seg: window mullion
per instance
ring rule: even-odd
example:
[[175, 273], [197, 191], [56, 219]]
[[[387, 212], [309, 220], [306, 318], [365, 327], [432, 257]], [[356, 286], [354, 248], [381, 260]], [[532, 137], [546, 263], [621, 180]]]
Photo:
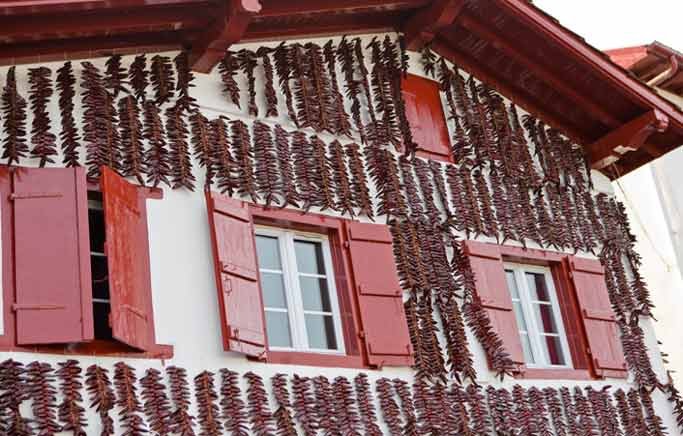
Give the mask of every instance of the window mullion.
[[528, 284], [525, 278], [525, 273], [523, 269], [519, 268], [515, 268], [514, 271], [520, 294], [520, 298], [522, 310], [527, 321], [527, 333], [534, 355], [536, 364], [546, 365], [545, 353], [543, 351], [539, 331], [530, 301], [531, 299]]
[[323, 241], [323, 258], [325, 266], [328, 294], [331, 304], [332, 314], [336, 340], [337, 344], [337, 350], [344, 351], [345, 347], [340, 312], [338, 290], [336, 289], [336, 285], [333, 268], [330, 249], [328, 241]]
[[294, 308], [297, 305], [294, 297], [295, 284], [292, 280], [289, 250], [287, 234], [283, 232], [278, 237], [279, 244], [282, 262], [283, 278], [285, 286], [285, 291], [287, 303], [287, 310], [290, 327], [292, 344], [292, 348], [296, 349], [300, 347], [300, 343], [297, 320]]
[[296, 349], [309, 349], [308, 336], [306, 332], [305, 319], [305, 315], [303, 309], [303, 300], [301, 294], [301, 286], [298, 274], [294, 241], [294, 235], [290, 232], [285, 233], [287, 247], [288, 261], [288, 272], [292, 285], [291, 295], [293, 303], [291, 309], [291, 315], [294, 319], [294, 324], [292, 328], [297, 338], [296, 345]]

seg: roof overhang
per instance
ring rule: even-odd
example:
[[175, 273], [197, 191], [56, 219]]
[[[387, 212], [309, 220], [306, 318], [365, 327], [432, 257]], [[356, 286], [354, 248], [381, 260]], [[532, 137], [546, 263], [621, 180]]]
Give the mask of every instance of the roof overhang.
[[0, 7], [0, 63], [24, 63], [168, 49], [191, 48], [195, 69], [208, 72], [231, 44], [238, 42], [396, 30], [403, 31], [413, 48], [429, 43], [434, 50], [491, 85], [533, 114], [585, 146], [593, 166], [614, 179], [683, 144], [683, 113], [631, 74], [526, 0], [287, 0], [119, 0], [115, 2], [87, 0], [4, 1]]

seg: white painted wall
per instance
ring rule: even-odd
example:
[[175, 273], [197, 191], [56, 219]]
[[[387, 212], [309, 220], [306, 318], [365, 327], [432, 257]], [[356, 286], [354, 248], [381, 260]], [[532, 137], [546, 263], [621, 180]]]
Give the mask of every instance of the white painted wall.
[[[267, 364], [250, 361], [240, 355], [223, 351], [207, 216], [203, 192], [173, 191], [165, 187], [163, 200], [148, 200], [149, 239], [155, 327], [157, 343], [174, 345], [175, 358], [167, 361], [126, 358], [127, 362], [136, 368], [139, 378], [149, 366], [161, 368], [170, 364], [187, 368], [189, 376], [193, 376], [206, 369], [213, 371], [226, 367], [241, 373], [253, 371], [267, 378], [278, 372], [311, 376], [325, 375], [331, 378], [342, 375], [352, 379], [360, 370], [352, 369]], [[510, 387], [517, 383], [526, 386], [585, 386], [589, 384], [597, 388], [607, 385], [627, 389], [632, 385], [622, 380], [609, 380], [590, 382], [555, 380], [536, 381], [507, 379], [500, 383], [488, 369], [483, 349], [469, 334], [480, 384]], [[220, 79], [216, 71], [209, 75], [197, 75], [195, 88], [191, 90], [208, 118], [221, 114], [250, 121], [222, 96]], [[643, 324], [655, 369], [661, 378], [665, 376], [652, 327], [646, 320]], [[657, 410], [672, 435], [677, 435], [670, 405], [660, 393], [654, 395]], [[377, 371], [367, 371], [371, 382], [379, 377], [400, 378], [412, 382], [412, 371], [408, 368], [387, 368]], [[10, 357], [27, 363], [38, 359], [54, 363], [64, 360], [64, 356], [21, 353], [0, 353], [0, 361]], [[111, 368], [120, 358], [78, 357], [84, 367], [94, 362]], [[27, 69], [32, 66], [19, 66], [17, 76], [23, 96], [27, 96]], [[98, 434], [99, 418], [89, 409], [89, 434]], [[58, 108], [54, 97], [49, 111], [57, 131], [59, 124]], [[609, 181], [595, 173], [597, 189], [610, 190]], [[422, 74], [415, 55], [411, 57], [411, 71], [417, 74]], [[657, 275], [647, 270], [646, 276], [653, 284], [653, 290], [657, 288]], [[284, 117], [280, 122], [290, 130], [295, 129]], [[98, 67], [103, 68], [104, 58], [93, 61]], [[80, 76], [80, 64], [74, 61], [77, 78]], [[55, 72], [61, 63], [47, 64]], [[4, 77], [7, 68], [0, 68], [0, 77]], [[318, 135], [327, 142], [332, 138], [327, 135]], [[202, 180], [200, 171], [196, 169], [197, 180]], [[126, 57], [124, 65], [132, 61], [132, 57]], [[279, 112], [287, 114], [282, 103]], [[666, 341], [675, 346], [675, 341]], [[276, 120], [265, 120], [270, 123]]]
[[683, 150], [677, 149], [652, 163], [629, 174], [614, 183], [617, 196], [626, 204], [633, 231], [637, 238], [637, 251], [641, 254], [643, 263], [641, 271], [649, 287], [655, 307], [654, 314], [658, 321], [655, 325], [656, 336], [662, 343], [662, 351], [668, 354], [669, 369], [676, 371], [673, 375], [679, 385], [683, 380], [683, 349], [681, 345], [681, 336], [683, 305], [683, 277], [681, 273], [681, 261], [683, 253], [683, 235], [681, 231], [681, 212], [683, 212], [683, 175], [680, 170], [683, 159]]

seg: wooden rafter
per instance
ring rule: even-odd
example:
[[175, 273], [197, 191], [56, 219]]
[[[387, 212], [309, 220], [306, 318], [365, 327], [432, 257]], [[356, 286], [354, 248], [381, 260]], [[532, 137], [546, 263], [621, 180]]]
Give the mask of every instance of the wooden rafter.
[[653, 109], [612, 131], [595, 142], [588, 147], [587, 152], [593, 169], [600, 169], [604, 168], [620, 159], [624, 153], [642, 148], [653, 157], [658, 157], [663, 153], [647, 143], [650, 136], [657, 132], [665, 132], [669, 125], [669, 118], [658, 110]]
[[207, 73], [222, 59], [230, 45], [242, 39], [253, 17], [262, 10], [259, 0], [223, 0], [221, 12], [215, 26], [208, 30], [204, 36], [191, 47], [190, 62], [192, 69], [198, 72]]
[[407, 47], [412, 50], [419, 50], [423, 45], [432, 41], [439, 30], [454, 23], [462, 11], [465, 5], [465, 0], [433, 0], [431, 4], [419, 10], [412, 16], [408, 19], [402, 29], [405, 36]]
[[499, 34], [493, 31], [488, 27], [468, 16], [463, 16], [458, 20], [458, 24], [462, 26], [488, 43], [521, 65], [528, 70], [534, 72], [541, 80], [545, 81], [552, 87], [568, 97], [575, 102], [588, 111], [607, 127], [614, 127], [622, 123], [608, 111], [598, 104], [597, 104], [581, 93], [572, 88], [569, 84], [556, 74], [541, 65], [539, 62], [532, 59], [521, 51], [518, 45], [505, 39]]

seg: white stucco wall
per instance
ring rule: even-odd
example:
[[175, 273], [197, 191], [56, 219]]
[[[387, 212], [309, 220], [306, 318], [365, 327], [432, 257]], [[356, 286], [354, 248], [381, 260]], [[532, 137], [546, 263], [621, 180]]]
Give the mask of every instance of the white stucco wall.
[[683, 235], [681, 231], [680, 211], [683, 204], [683, 175], [680, 170], [680, 164], [683, 160], [683, 150], [678, 149], [650, 164], [624, 176], [614, 184], [617, 197], [626, 204], [633, 231], [637, 238], [637, 250], [642, 256], [642, 273], [649, 287], [655, 307], [654, 314], [657, 320], [655, 327], [656, 336], [662, 343], [661, 350], [668, 354], [668, 368], [677, 371], [672, 375], [679, 385], [683, 380], [683, 347], [681, 347], [681, 330], [683, 326], [683, 278], [680, 267], [681, 255], [683, 251]]
[[[186, 368], [190, 378], [206, 369], [216, 372], [225, 367], [243, 373], [253, 371], [267, 378], [276, 373], [297, 374], [310, 376], [325, 375], [331, 378], [341, 375], [351, 379], [359, 373], [358, 369], [329, 368], [268, 364], [250, 361], [240, 355], [223, 351], [220, 322], [206, 209], [201, 187], [195, 192], [164, 188], [164, 198], [160, 200], [148, 200], [148, 224], [155, 327], [157, 343], [174, 345], [174, 358], [167, 361], [125, 358], [127, 362], [136, 368], [138, 377], [142, 376], [147, 368], [174, 365]], [[516, 380], [508, 378], [502, 383], [488, 369], [482, 347], [469, 335], [480, 384], [511, 387], [518, 383], [524, 386], [593, 386], [597, 388], [610, 384], [614, 389], [631, 387], [628, 381], [610, 379], [601, 381], [581, 382], [562, 380]], [[250, 121], [242, 112], [227, 102], [221, 91], [221, 83], [218, 72], [207, 75], [196, 74], [196, 86], [191, 92], [197, 99], [203, 112], [210, 118], [222, 114], [232, 119], [239, 118]], [[659, 290], [663, 282], [670, 296], [674, 296], [674, 275], [680, 283], [680, 273], [666, 275], [655, 265], [650, 265], [651, 252], [641, 243], [641, 251], [645, 258], [644, 273], [657, 297], [658, 315], [675, 311], [667, 300], [659, 301]], [[657, 410], [672, 436], [678, 434], [671, 412], [671, 406], [660, 393], [655, 393], [654, 397]], [[371, 382], [380, 377], [397, 378], [412, 382], [412, 370], [408, 368], [385, 368], [381, 370], [366, 370]], [[656, 339], [649, 321], [643, 323], [655, 370], [663, 379], [664, 371], [657, 350]], [[54, 363], [65, 360], [64, 356], [21, 353], [0, 353], [0, 361], [9, 357], [28, 363], [37, 359]], [[84, 357], [77, 357], [84, 367], [94, 362], [110, 368], [121, 358]], [[17, 78], [22, 94], [27, 97], [27, 71], [30, 65], [17, 67]], [[93, 410], [88, 409], [89, 434], [99, 434], [99, 419]], [[49, 108], [56, 132], [59, 125], [59, 111], [54, 97]], [[610, 183], [596, 174], [596, 188], [608, 191]], [[411, 73], [423, 74], [414, 55], [411, 60]], [[655, 198], [656, 191], [643, 191], [642, 198]], [[295, 128], [283, 117], [280, 121], [289, 131]], [[634, 180], [640, 191], [646, 189], [648, 184]], [[74, 62], [76, 77], [80, 77], [80, 63]], [[92, 62], [104, 69], [104, 59], [98, 59]], [[61, 63], [45, 64], [55, 72]], [[282, 97], [280, 99], [280, 113], [286, 114]], [[201, 181], [201, 174], [195, 163], [195, 176]], [[667, 338], [666, 342], [672, 348], [678, 344]], [[321, 133], [321, 138], [327, 142], [333, 138]], [[127, 56], [124, 60], [125, 68], [133, 59]], [[0, 77], [4, 77], [7, 69], [0, 67]], [[646, 210], [656, 218], [655, 207]], [[267, 119], [266, 123], [273, 123], [277, 120]], [[80, 101], [80, 88], [76, 100]]]

